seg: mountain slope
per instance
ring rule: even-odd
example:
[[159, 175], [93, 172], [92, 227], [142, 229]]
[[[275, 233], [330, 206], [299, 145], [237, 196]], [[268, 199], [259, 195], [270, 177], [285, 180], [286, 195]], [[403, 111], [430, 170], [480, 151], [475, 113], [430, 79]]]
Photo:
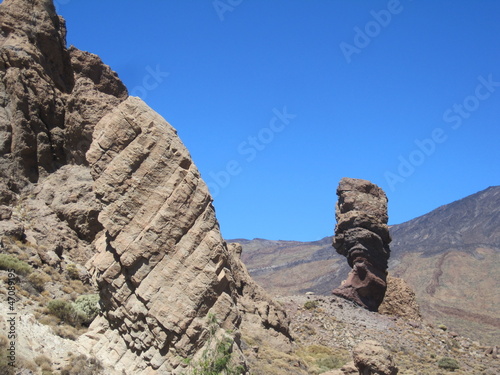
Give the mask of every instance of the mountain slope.
[[[498, 270], [500, 265], [500, 186], [494, 186], [462, 199], [440, 207], [427, 214], [390, 228], [392, 237], [389, 273], [404, 278], [415, 291], [424, 316], [428, 320], [443, 323], [460, 332], [492, 344], [500, 341], [500, 299]], [[319, 241], [309, 242], [250, 240], [235, 240], [242, 243], [244, 250], [242, 256], [254, 278], [273, 294], [294, 294], [309, 291], [327, 295], [345, 278], [349, 270], [345, 260], [336, 254], [331, 244], [332, 237], [327, 237]]]
[[391, 234], [393, 238], [391, 245], [392, 250], [396, 253], [421, 252], [426, 255], [442, 254], [450, 250], [460, 250], [475, 254], [475, 250], [479, 247], [500, 248], [500, 186], [488, 188], [475, 194], [436, 209], [429, 213], [391, 228]]

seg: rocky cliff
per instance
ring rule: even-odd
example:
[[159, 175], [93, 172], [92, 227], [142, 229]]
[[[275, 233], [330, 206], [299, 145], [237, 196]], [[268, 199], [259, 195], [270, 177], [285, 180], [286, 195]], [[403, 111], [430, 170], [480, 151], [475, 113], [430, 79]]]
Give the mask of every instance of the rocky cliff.
[[96, 218], [101, 206], [92, 190], [92, 181], [85, 157], [91, 141], [94, 126], [103, 116], [127, 97], [127, 90], [114, 72], [95, 55], [73, 48], [66, 48], [66, 29], [64, 20], [56, 14], [52, 1], [5, 0], [0, 6], [0, 203], [9, 214], [0, 223], [0, 232], [5, 235], [35, 244], [38, 257], [51, 264], [64, 264], [66, 258], [82, 262], [94, 253], [90, 244], [102, 227]]
[[46, 176], [66, 164], [86, 164], [84, 156], [90, 144], [93, 128], [102, 116], [128, 96], [127, 91], [115, 73], [96, 56], [73, 48], [66, 48], [66, 28], [64, 20], [57, 15], [51, 0], [4, 0], [0, 9], [0, 91], [2, 95], [0, 103], [0, 149], [2, 185], [17, 193], [30, 182], [38, 182], [41, 177]]
[[[81, 351], [102, 361], [107, 373], [162, 374], [195, 371], [196, 363], [205, 359], [206, 353], [222, 345], [226, 354], [232, 358], [231, 366], [247, 368], [253, 359], [247, 360], [244, 352], [250, 350], [242, 341], [242, 336], [258, 336], [285, 349], [290, 343], [287, 314], [250, 278], [240, 259], [241, 248], [235, 245], [228, 246], [221, 237], [210, 194], [188, 152], [171, 126], [140, 99], [131, 97], [117, 75], [96, 56], [65, 45], [65, 21], [57, 15], [52, 0], [5, 0], [0, 6], [0, 227], [2, 252], [26, 257], [44, 278], [54, 270], [65, 277], [77, 278], [79, 283], [91, 280], [97, 285], [103, 314], [94, 321], [88, 333], [80, 339]], [[44, 292], [53, 298], [67, 295], [53, 288]], [[40, 292], [48, 283], [41, 280]], [[88, 273], [83, 266], [87, 262]]]
[[[135, 374], [156, 370], [162, 373], [175, 372], [185, 358], [197, 358], [207, 340], [208, 327], [207, 316], [214, 316], [222, 329], [235, 331], [234, 350], [239, 351], [239, 329], [248, 314], [253, 314], [261, 322], [254, 328], [265, 327], [287, 336], [288, 328], [286, 316], [247, 275], [238, 258], [237, 245], [231, 252], [221, 236], [208, 188], [202, 180], [187, 151], [170, 125], [138, 98], [130, 97], [103, 118], [96, 126], [93, 141], [87, 155], [95, 180], [94, 191], [104, 205], [98, 219], [105, 228], [96, 242], [97, 253], [89, 262], [90, 271], [99, 288], [106, 314], [90, 328], [108, 324], [111, 329], [103, 338], [89, 347], [99, 358], [104, 358], [119, 371], [125, 370]], [[115, 354], [112, 358], [106, 357], [110, 350]], [[244, 303], [247, 298], [254, 303]]]

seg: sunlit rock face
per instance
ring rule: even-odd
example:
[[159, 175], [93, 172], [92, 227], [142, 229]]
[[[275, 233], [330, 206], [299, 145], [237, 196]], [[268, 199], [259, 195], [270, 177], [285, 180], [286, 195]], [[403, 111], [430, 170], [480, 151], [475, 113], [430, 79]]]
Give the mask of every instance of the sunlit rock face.
[[[137, 373], [152, 371], [166, 372], [181, 371], [183, 359], [194, 357], [203, 349], [207, 339], [207, 315], [216, 317], [222, 330], [238, 330], [247, 314], [256, 315], [259, 325], [287, 337], [288, 321], [285, 315], [250, 278], [240, 260], [238, 251], [231, 251], [222, 239], [209, 192], [190, 156], [173, 127], [138, 98], [130, 97], [101, 119], [94, 129], [93, 141], [86, 155], [94, 181], [94, 191], [103, 206], [98, 218], [104, 230], [96, 241], [97, 254], [89, 261], [88, 268], [99, 289], [110, 332], [91, 348], [102, 359], [111, 351], [120, 354], [110, 360], [116, 368]], [[233, 348], [244, 363], [237, 339]]]

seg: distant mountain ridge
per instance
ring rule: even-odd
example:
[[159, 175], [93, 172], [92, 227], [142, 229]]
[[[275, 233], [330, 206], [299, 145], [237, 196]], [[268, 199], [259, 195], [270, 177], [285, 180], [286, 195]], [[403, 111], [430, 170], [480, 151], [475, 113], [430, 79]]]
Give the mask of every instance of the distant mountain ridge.
[[478, 246], [486, 246], [500, 249], [500, 186], [492, 186], [482, 191], [438, 208], [429, 213], [404, 223], [390, 227], [393, 239], [391, 246], [393, 252], [422, 252], [428, 255], [436, 253], [442, 253], [450, 249], [474, 252]]
[[[500, 278], [499, 274], [500, 264], [500, 186], [492, 186], [486, 189], [446, 205], [441, 206], [426, 214], [401, 224], [390, 226], [392, 239], [389, 271], [392, 275], [404, 278], [415, 291], [425, 317], [429, 320], [442, 322], [459, 331], [496, 343], [500, 342]], [[242, 257], [254, 279], [272, 293], [280, 295], [299, 294], [309, 291], [326, 295], [346, 277], [350, 268], [342, 257], [337, 254], [331, 245], [332, 236], [314, 242], [276, 241], [260, 239], [249, 240], [239, 239], [234, 241], [243, 244]]]

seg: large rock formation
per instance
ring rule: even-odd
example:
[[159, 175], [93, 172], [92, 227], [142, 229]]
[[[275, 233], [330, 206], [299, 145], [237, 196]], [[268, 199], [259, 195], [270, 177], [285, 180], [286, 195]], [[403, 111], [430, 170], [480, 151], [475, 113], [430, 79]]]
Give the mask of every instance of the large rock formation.
[[96, 218], [101, 206], [92, 190], [92, 182], [85, 156], [92, 140], [93, 128], [104, 115], [128, 96], [127, 90], [114, 72], [95, 55], [73, 48], [66, 48], [66, 32], [65, 21], [56, 14], [52, 0], [4, 0], [0, 6], [0, 204], [11, 207], [12, 214], [0, 222], [0, 235], [26, 240], [38, 249], [39, 256], [51, 265], [58, 263], [67, 256], [73, 261], [84, 262], [93, 254], [90, 244], [102, 228]]
[[66, 49], [66, 29], [64, 20], [56, 14], [52, 0], [5, 0], [0, 8], [0, 176], [9, 189], [17, 193], [30, 182], [35, 182], [69, 162], [81, 164], [86, 164], [84, 156], [91, 142], [93, 128], [99, 119], [128, 96], [126, 89], [116, 75], [95, 55], [72, 48]]
[[175, 130], [160, 116], [139, 99], [130, 97], [117, 75], [96, 56], [72, 47], [66, 49], [64, 20], [57, 15], [52, 0], [4, 0], [0, 7], [0, 238], [9, 237], [29, 243], [39, 263], [62, 269], [70, 262], [88, 263], [91, 276], [99, 288], [103, 312], [86, 336], [81, 338], [82, 350], [99, 358], [109, 374], [161, 374], [184, 372], [189, 358], [193, 367], [205, 351], [220, 342], [230, 343], [234, 365], [247, 366], [241, 335], [258, 333], [260, 338], [281, 345], [289, 345], [288, 320], [286, 315], [249, 276], [239, 257], [242, 248], [235, 245], [227, 246], [221, 236], [209, 192]]
[[[243, 317], [239, 301], [249, 296], [254, 303], [249, 313], [258, 315], [262, 326], [287, 334], [287, 321], [283, 312], [272, 303], [247, 275], [246, 270], [241, 268], [221, 236], [209, 192], [191, 158], [172, 127], [160, 116], [139, 99], [130, 97], [100, 121], [94, 130], [94, 140], [87, 155], [95, 181], [95, 192], [105, 206], [98, 217], [105, 230], [96, 241], [97, 253], [89, 262], [89, 268], [99, 287], [105, 311], [105, 318], [111, 329], [101, 341], [92, 345], [92, 351], [117, 369], [136, 374], [153, 370], [166, 373], [181, 371], [182, 359], [195, 356], [202, 350], [207, 337], [207, 316], [214, 315], [225, 330], [238, 330]], [[93, 326], [103, 325], [100, 321]]]
[[387, 224], [388, 220], [387, 209], [387, 198], [382, 189], [368, 181], [359, 179], [343, 178], [340, 182], [337, 190], [338, 200], [336, 208], [336, 218], [337, 222], [333, 244], [338, 253], [347, 257], [348, 263], [352, 270], [341, 286], [333, 291], [333, 294], [346, 298], [372, 311], [376, 311], [382, 302], [386, 291], [386, 284], [388, 261], [390, 253], [389, 244], [391, 240]]

